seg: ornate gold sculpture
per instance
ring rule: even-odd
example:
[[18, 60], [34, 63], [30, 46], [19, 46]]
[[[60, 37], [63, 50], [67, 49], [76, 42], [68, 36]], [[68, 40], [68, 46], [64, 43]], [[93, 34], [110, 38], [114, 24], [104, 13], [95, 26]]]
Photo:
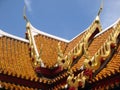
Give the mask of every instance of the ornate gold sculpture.
[[117, 44], [117, 39], [120, 34], [120, 27], [118, 26], [117, 26], [110, 35], [106, 41], [103, 45], [104, 46], [100, 46], [102, 47], [97, 51], [99, 52], [96, 52], [94, 56], [89, 60], [90, 59], [85, 59], [85, 62], [84, 63], [87, 68], [92, 68], [90, 69], [96, 70], [100, 67], [101, 63], [101, 60], [106, 60], [111, 54], [112, 48], [114, 48], [114, 50]]
[[36, 48], [37, 48], [35, 43], [34, 38], [31, 32], [30, 28], [30, 24], [31, 23], [27, 22], [26, 29], [27, 29], [28, 37], [30, 45], [31, 51], [31, 56], [35, 59], [34, 63], [35, 67], [36, 65], [40, 65], [42, 60], [41, 59]]
[[[80, 81], [82, 85], [80, 86], [84, 87], [85, 83], [85, 81], [93, 77], [90, 76], [90, 75], [100, 68], [101, 64], [101, 60], [105, 60], [110, 57], [110, 56], [112, 53], [112, 49], [116, 49], [119, 39], [120, 35], [120, 20], [118, 24], [117, 24], [112, 32], [108, 38], [98, 51], [99, 52], [96, 52], [94, 56], [90, 59], [90, 57], [86, 55], [88, 55], [87, 49], [84, 49], [85, 54], [86, 58], [84, 62], [84, 66], [85, 70], [81, 72], [81, 73], [76, 76], [73, 75], [69, 76], [67, 80], [69, 85], [72, 86], [74, 85], [76, 88], [78, 84], [77, 85], [78, 81], [80, 84]], [[72, 79], [76, 78], [74, 79], [76, 79], [76, 83], [75, 85], [73, 84]], [[86, 75], [86, 71], [88, 70], [88, 72]], [[87, 41], [87, 39], [84, 40]], [[98, 16], [100, 13], [99, 11], [99, 13]]]
[[[71, 55], [74, 55], [72, 56], [76, 58], [82, 55], [84, 51], [84, 53], [87, 59], [85, 61], [84, 65], [86, 68], [90, 68], [91, 71], [92, 69], [94, 68], [90, 65], [93, 65], [95, 69], [96, 67], [97, 69], [100, 65], [100, 63], [95, 61], [97, 60], [93, 59], [92, 61], [88, 60], [91, 58], [88, 56], [88, 50], [87, 52], [89, 44], [89, 40], [93, 33], [94, 33], [97, 29], [99, 33], [102, 29], [101, 28], [101, 27], [99, 19], [99, 16], [97, 16], [95, 20], [92, 24], [88, 29], [88, 31], [86, 31], [84, 35], [85, 35], [81, 40], [76, 46], [77, 47], [72, 48], [74, 49], [69, 52], [74, 54]], [[85, 75], [85, 72], [83, 71], [76, 76], [73, 76], [75, 75], [71, 72], [72, 73], [68, 76], [67, 81], [68, 85], [71, 87], [75, 87], [76, 90], [77, 90], [77, 89], [80, 85], [83, 89], [84, 88], [86, 80], [89, 79], [90, 76]], [[98, 57], [96, 54], [95, 58], [96, 56], [96, 59], [100, 58], [98, 54]], [[93, 64], [89, 65], [91, 64], [89, 63], [93, 63], [94, 60], [94, 65]], [[90, 72], [91, 74], [93, 73], [91, 72]]]
[[73, 87], [77, 90], [78, 90], [79, 85], [80, 86], [83, 88], [84, 88], [86, 79], [88, 79], [88, 77], [84, 75], [84, 71], [83, 71], [76, 76], [74, 76], [73, 72], [70, 72], [70, 74], [67, 79], [67, 83], [69, 87]]
[[100, 32], [102, 30], [101, 27], [99, 19], [97, 19], [97, 24], [96, 22], [96, 18], [95, 20], [85, 33], [84, 35], [86, 35], [80, 40], [82, 41], [78, 41], [80, 42], [67, 54], [69, 55], [64, 56], [62, 51], [61, 48], [60, 43], [58, 43], [58, 57], [57, 61], [60, 66], [61, 64], [64, 68], [68, 68], [72, 63], [73, 62], [72, 59], [75, 58], [75, 59], [80, 56], [85, 52], [87, 52], [87, 49], [89, 45], [89, 40], [93, 33], [97, 30], [100, 30], [97, 32]]
[[78, 90], [79, 85], [79, 81], [80, 81], [78, 76], [74, 76], [74, 75], [71, 71], [70, 74], [67, 79], [67, 83], [69, 87], [72, 87], [76, 90]]
[[68, 55], [68, 57], [64, 57], [63, 52], [62, 53], [60, 42], [58, 44], [58, 55], [57, 64], [61, 66], [62, 66], [63, 70], [64, 69], [70, 68], [72, 61], [72, 57], [70, 56], [72, 56], [70, 52]]
[[94, 33], [97, 28], [98, 28], [99, 32], [102, 30], [100, 24], [101, 23], [96, 23], [96, 21], [95, 23], [96, 19], [88, 29], [89, 30], [85, 32], [85, 35], [81, 40], [73, 49], [72, 51], [71, 49], [71, 53], [73, 53], [73, 57], [78, 57], [82, 55], [85, 50], [85, 53], [89, 45], [89, 39], [93, 33]]
[[44, 66], [41, 58], [40, 58], [42, 50], [41, 49], [39, 54], [38, 52], [34, 38], [34, 37], [31, 31], [31, 25], [29, 21], [26, 16], [25, 11], [26, 7], [24, 7], [24, 14], [23, 12], [24, 16], [23, 14], [25, 20], [26, 20], [27, 25], [26, 23], [27, 36], [29, 40], [31, 52], [30, 52], [32, 57], [34, 60], [34, 66], [42, 66], [40, 65]]

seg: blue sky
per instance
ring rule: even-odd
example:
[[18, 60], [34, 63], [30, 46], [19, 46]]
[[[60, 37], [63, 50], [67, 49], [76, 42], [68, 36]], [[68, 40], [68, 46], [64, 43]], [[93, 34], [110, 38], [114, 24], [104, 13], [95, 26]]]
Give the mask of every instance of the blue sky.
[[[100, 6], [101, 0], [0, 0], [0, 29], [14, 35], [25, 38], [25, 31], [26, 33], [25, 24], [26, 24], [23, 18], [23, 11], [24, 3], [26, 3], [27, 9], [26, 13], [28, 18], [34, 27], [44, 32], [69, 40], [71, 39], [83, 31], [89, 26], [96, 16], [98, 12]], [[120, 0], [104, 0], [104, 6], [103, 11], [100, 16], [101, 21], [103, 29], [107, 27], [116, 21], [120, 16]]]

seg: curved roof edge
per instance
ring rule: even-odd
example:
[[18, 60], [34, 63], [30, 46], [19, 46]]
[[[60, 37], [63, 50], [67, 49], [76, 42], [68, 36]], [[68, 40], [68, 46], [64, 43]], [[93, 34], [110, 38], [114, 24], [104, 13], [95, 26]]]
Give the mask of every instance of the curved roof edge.
[[3, 31], [3, 30], [0, 29], [0, 37], [5, 36], [18, 40], [28, 43], [30, 42], [26, 39], [13, 35]]
[[32, 30], [33, 35], [35, 35], [39, 34], [47, 36], [54, 39], [59, 40], [64, 42], [69, 43], [70, 41], [59, 37], [51, 34], [49, 34], [40, 30], [39, 30], [32, 26], [32, 24], [30, 24], [30, 26]]
[[99, 33], [95, 36], [95, 38], [103, 33], [109, 29], [109, 28], [113, 27], [117, 26], [116, 25], [120, 20], [120, 18], [118, 18], [115, 22], [106, 28], [104, 29]]

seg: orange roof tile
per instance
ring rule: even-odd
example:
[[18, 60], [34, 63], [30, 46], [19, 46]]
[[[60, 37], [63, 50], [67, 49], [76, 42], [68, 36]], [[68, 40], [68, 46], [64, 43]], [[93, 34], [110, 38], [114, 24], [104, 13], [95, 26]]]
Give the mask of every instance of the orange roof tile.
[[[105, 86], [104, 87], [103, 82], [105, 84], [105, 82], [107, 87], [108, 85], [108, 88], [111, 87], [113, 88], [116, 83], [116, 82], [120, 82], [120, 78], [117, 77], [120, 77], [120, 53], [119, 55], [120, 51], [120, 31], [118, 34], [118, 38], [117, 51], [116, 49], [113, 55], [110, 59], [108, 63], [106, 64], [102, 70], [100, 70], [100, 72], [92, 79], [92, 83], [96, 85], [94, 85], [93, 84], [94, 88], [101, 88], [105, 89]], [[109, 36], [110, 32], [114, 30], [111, 28], [110, 30], [106, 30], [109, 32], [108, 35], [104, 35], [103, 33], [104, 36], [103, 37], [102, 35], [101, 33], [100, 37], [102, 36], [102, 38], [103, 42], [104, 41], [104, 37], [105, 36]], [[120, 27], [120, 22], [118, 22], [117, 26], [115, 29], [115, 31], [117, 27], [117, 29], [119, 32], [120, 28], [119, 25]], [[109, 78], [110, 81], [106, 80]], [[94, 39], [93, 43], [95, 41]], [[99, 39], [98, 41], [100, 41]], [[97, 46], [96, 47], [97, 49]], [[91, 84], [91, 81], [90, 82]]]
[[[110, 28], [106, 31], [99, 35], [100, 36], [95, 37], [91, 43], [88, 48], [89, 56], [92, 57], [98, 50], [103, 44], [106, 40], [106, 39], [109, 35], [112, 30], [112, 27]], [[85, 57], [83, 56], [79, 59], [78, 63], [73, 66], [73, 68], [80, 68], [82, 66], [85, 59]]]
[[30, 53], [29, 50], [29, 43], [28, 43], [21, 41], [11, 38], [10, 38], [6, 36], [2, 36], [1, 38], [0, 36], [0, 68], [2, 72], [6, 74], [7, 72], [10, 75], [20, 78], [25, 78], [25, 79], [29, 78], [29, 79], [33, 78], [37, 78], [37, 77], [32, 66], [31, 59], [29, 53]]
[[[109, 62], [104, 69], [99, 72], [94, 79], [96, 79], [102, 77], [102, 79], [107, 78], [107, 76], [111, 76], [117, 73], [120, 73], [120, 59], [117, 58], [120, 58], [120, 53], [119, 55], [120, 51], [120, 44], [116, 52], [113, 56], [111, 60]], [[103, 76], [108, 75], [105, 77]]]
[[63, 42], [49, 37], [41, 35], [37, 35], [35, 36], [34, 36], [38, 51], [39, 52], [40, 52], [41, 46], [42, 44], [42, 50], [41, 59], [42, 59], [44, 64], [48, 66], [53, 66], [56, 62], [58, 54], [58, 43], [61, 42], [61, 48], [63, 52], [65, 51], [67, 44], [66, 42]]

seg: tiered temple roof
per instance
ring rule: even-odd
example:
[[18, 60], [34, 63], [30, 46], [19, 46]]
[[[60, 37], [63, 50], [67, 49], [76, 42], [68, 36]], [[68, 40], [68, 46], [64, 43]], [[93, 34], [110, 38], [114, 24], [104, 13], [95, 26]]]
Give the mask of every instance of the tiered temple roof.
[[36, 90], [40, 89], [45, 90], [75, 90], [79, 88], [86, 89], [91, 89], [95, 90], [108, 89], [119, 87], [120, 83], [120, 19], [119, 19], [112, 25], [106, 29], [102, 31], [100, 30], [102, 30], [100, 22], [99, 17], [97, 16], [90, 26], [83, 32], [71, 40], [66, 40], [46, 33], [34, 28], [30, 22], [27, 22], [26, 28], [27, 32], [26, 35], [26, 39], [21, 38], [7, 33], [1, 30], [0, 31], [0, 87], [5, 89], [16, 90]]

